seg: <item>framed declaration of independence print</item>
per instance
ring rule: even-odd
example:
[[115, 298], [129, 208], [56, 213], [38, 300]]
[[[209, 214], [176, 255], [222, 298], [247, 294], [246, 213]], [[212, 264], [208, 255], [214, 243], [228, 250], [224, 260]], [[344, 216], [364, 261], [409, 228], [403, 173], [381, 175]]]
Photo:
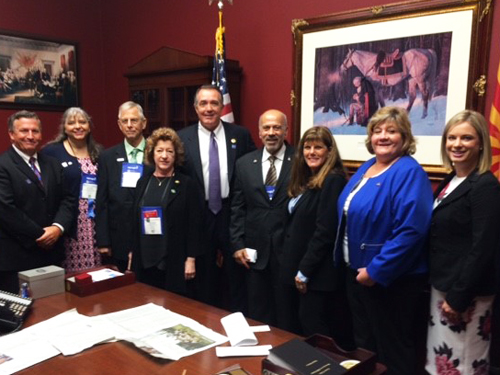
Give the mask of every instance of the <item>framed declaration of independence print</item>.
[[0, 108], [5, 108], [43, 110], [63, 110], [68, 107], [79, 105], [79, 90], [77, 60], [77, 48], [75, 43], [22, 35], [0, 31]]

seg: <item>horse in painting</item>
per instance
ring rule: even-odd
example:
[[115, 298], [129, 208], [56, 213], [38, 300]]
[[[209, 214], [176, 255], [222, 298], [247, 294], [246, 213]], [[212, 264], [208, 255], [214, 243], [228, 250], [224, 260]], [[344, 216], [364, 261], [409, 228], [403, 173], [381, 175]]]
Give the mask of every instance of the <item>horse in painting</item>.
[[382, 95], [381, 89], [385, 86], [393, 86], [408, 78], [408, 88], [409, 100], [407, 108], [409, 114], [417, 95], [417, 89], [420, 90], [424, 106], [422, 118], [427, 117], [428, 111], [428, 104], [432, 97], [432, 95], [437, 66], [437, 57], [434, 49], [428, 49], [414, 48], [406, 51], [401, 55], [402, 63], [402, 72], [397, 74], [385, 75], [380, 75], [377, 59], [377, 53], [366, 51], [351, 49], [350, 48], [340, 68], [340, 72], [344, 73], [351, 67], [356, 66], [362, 74], [373, 82], [375, 88], [377, 99], [381, 107], [385, 106], [385, 102]]

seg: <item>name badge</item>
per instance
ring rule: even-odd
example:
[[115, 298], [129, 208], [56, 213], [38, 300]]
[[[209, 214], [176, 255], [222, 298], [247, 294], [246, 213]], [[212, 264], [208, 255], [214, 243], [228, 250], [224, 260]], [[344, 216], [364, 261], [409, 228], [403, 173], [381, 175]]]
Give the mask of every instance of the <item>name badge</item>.
[[80, 198], [85, 199], [94, 199], [96, 198], [97, 188], [97, 176], [84, 173], [82, 173], [81, 177], [81, 181]]
[[265, 189], [266, 187], [266, 191], [269, 197], [269, 200], [272, 200], [275, 192], [275, 186], [267, 186], [266, 184]]
[[142, 226], [142, 233], [145, 235], [162, 235], [162, 207], [148, 206], [150, 207], [141, 207], [141, 217], [143, 225]]
[[142, 175], [143, 171], [143, 165], [136, 163], [122, 163], [122, 174], [121, 187], [128, 188], [135, 188], [139, 179]]

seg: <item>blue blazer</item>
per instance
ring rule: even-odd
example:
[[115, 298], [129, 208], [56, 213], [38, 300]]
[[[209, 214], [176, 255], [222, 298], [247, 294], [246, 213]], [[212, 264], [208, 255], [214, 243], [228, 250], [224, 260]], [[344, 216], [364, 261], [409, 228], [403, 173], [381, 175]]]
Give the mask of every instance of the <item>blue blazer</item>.
[[350, 180], [339, 197], [338, 206], [339, 227], [334, 260], [339, 263], [343, 257], [343, 246], [344, 228], [348, 231], [349, 265], [353, 269], [366, 267], [371, 278], [386, 287], [399, 277], [406, 275], [426, 273], [427, 267], [424, 246], [431, 219], [433, 199], [431, 185], [427, 175], [420, 165], [411, 156], [403, 156], [387, 170], [378, 176], [370, 178], [356, 194], [351, 201], [347, 215], [347, 222], [343, 212], [346, 198], [362, 179], [364, 174], [375, 162], [375, 157], [363, 164]]

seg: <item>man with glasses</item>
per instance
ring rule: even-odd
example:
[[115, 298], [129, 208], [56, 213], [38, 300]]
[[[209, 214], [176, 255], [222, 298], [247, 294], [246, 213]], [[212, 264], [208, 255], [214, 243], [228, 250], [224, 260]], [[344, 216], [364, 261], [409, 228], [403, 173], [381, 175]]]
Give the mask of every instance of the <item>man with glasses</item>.
[[134, 193], [137, 181], [142, 176], [144, 152], [146, 141], [143, 135], [147, 122], [141, 106], [133, 101], [124, 102], [119, 108], [118, 117], [118, 125], [125, 138], [123, 142], [102, 152], [98, 162], [98, 188], [96, 200], [96, 213], [95, 224], [97, 245], [101, 254], [111, 257], [114, 264], [122, 271], [127, 269], [129, 252], [131, 251], [129, 240], [132, 229], [131, 222]]

